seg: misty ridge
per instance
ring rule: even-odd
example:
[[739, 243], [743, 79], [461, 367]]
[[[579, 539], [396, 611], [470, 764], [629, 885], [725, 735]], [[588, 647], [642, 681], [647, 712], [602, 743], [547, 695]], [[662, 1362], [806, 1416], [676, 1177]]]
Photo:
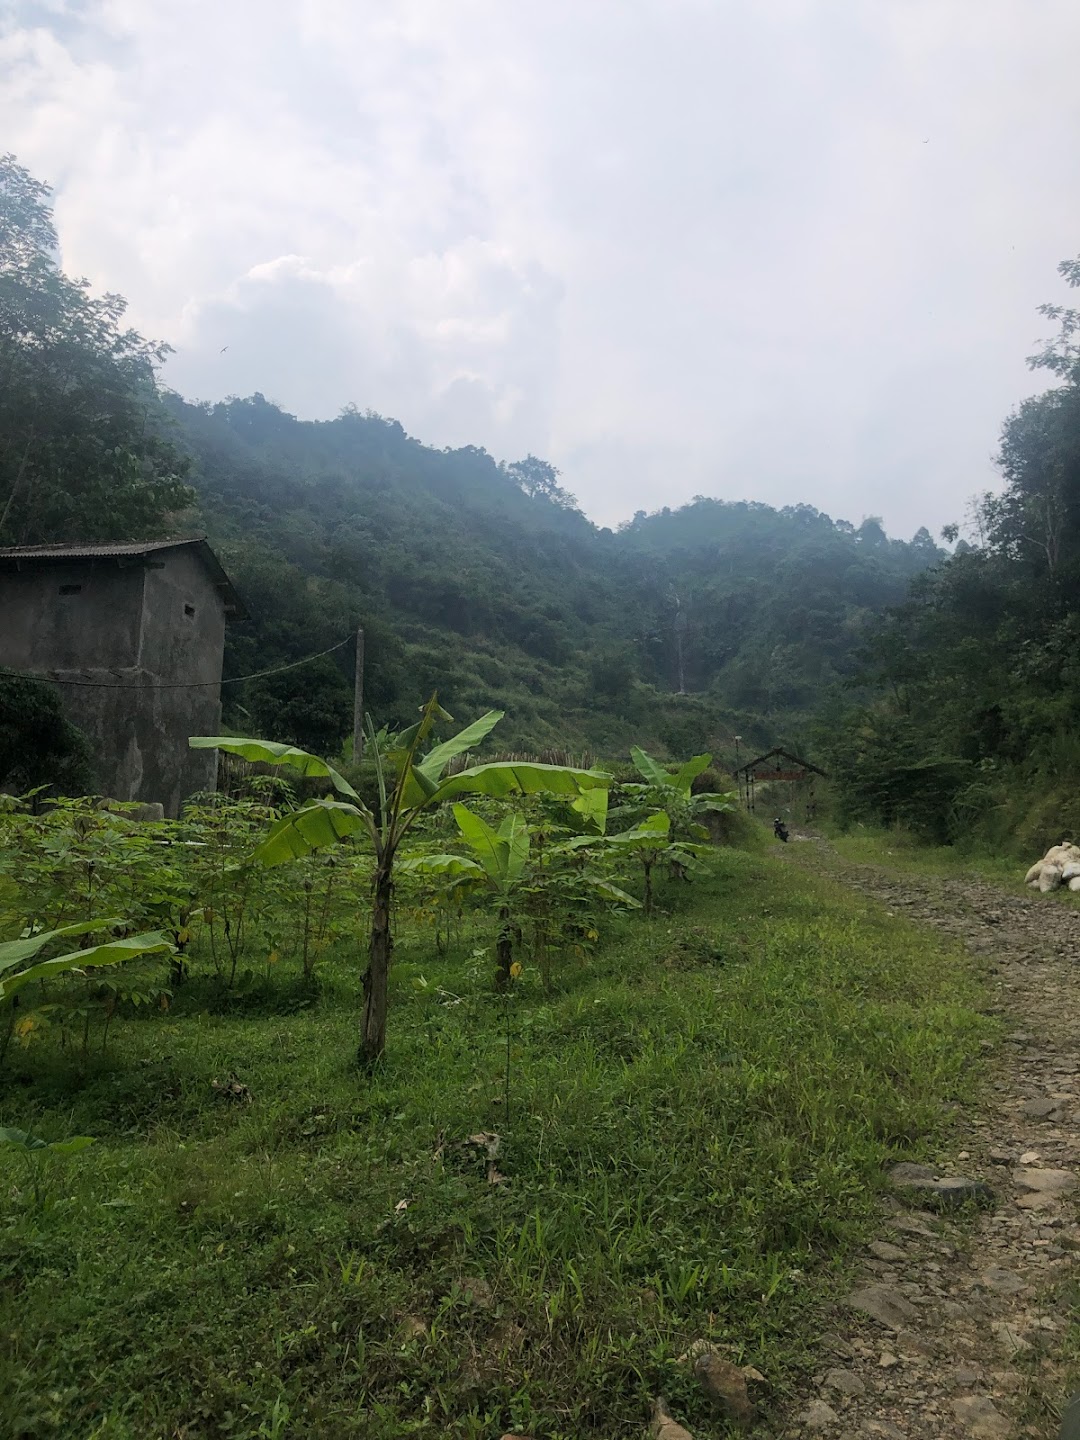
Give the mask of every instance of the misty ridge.
[[[477, 446], [437, 449], [409, 436], [400, 423], [350, 405], [334, 420], [302, 421], [260, 395], [194, 404], [164, 387], [159, 372], [168, 350], [126, 327], [124, 301], [69, 278], [59, 267], [49, 190], [11, 156], [3, 162], [3, 359], [10, 379], [0, 399], [0, 541], [22, 543], [205, 531], [226, 562], [252, 619], [230, 629], [225, 675], [245, 675], [327, 650], [360, 624], [367, 634], [368, 706], [389, 724], [403, 723], [434, 690], [452, 711], [506, 710], [503, 743], [526, 753], [559, 747], [615, 755], [640, 742], [670, 756], [707, 750], [732, 760], [735, 735], [757, 748], [780, 742], [841, 760], [848, 815], [907, 820], [946, 836], [1024, 791], [1031, 766], [1053, 765], [1052, 793], [1070, 770], [1078, 691], [1073, 659], [1080, 521], [1076, 312], [1055, 302], [1041, 308], [1059, 332], [1029, 362], [1056, 382], [1006, 417], [997, 461], [1002, 487], [975, 500], [964, 537], [950, 554], [922, 526], [908, 542], [888, 537], [879, 519], [835, 520], [813, 508], [706, 498], [637, 513], [614, 530], [597, 526], [580, 511], [570, 477], [536, 455], [502, 463]], [[349, 732], [352, 701], [348, 661], [338, 654], [286, 674], [229, 687], [225, 723], [333, 754]], [[1080, 282], [1077, 263], [1058, 267], [1068, 287]]]

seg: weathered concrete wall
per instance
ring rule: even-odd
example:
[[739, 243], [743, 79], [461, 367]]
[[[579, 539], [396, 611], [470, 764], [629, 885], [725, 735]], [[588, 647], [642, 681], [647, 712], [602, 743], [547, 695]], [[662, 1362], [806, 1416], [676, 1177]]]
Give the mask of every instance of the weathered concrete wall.
[[[116, 799], [163, 803], [167, 815], [174, 815], [187, 795], [216, 788], [216, 753], [188, 749], [188, 736], [218, 733], [220, 718], [220, 683], [225, 627], [224, 604], [204, 567], [189, 549], [154, 554], [150, 567], [95, 561], [53, 561], [0, 572], [0, 664], [56, 678], [66, 714], [90, 739], [99, 792]], [[194, 688], [147, 688], [161, 684], [198, 686]]]
[[121, 569], [114, 563], [83, 561], [53, 562], [0, 570], [0, 662], [16, 669], [74, 669], [135, 665], [138, 661], [139, 635], [142, 622], [144, 571], [137, 565]]
[[156, 738], [150, 751], [143, 751], [143, 798], [161, 800], [169, 814], [175, 814], [181, 799], [191, 794], [216, 789], [216, 752], [189, 750], [189, 736], [218, 734], [220, 726], [220, 685], [226, 624], [224, 603], [193, 550], [170, 551], [163, 567], [147, 569], [143, 598], [140, 655], [142, 665], [163, 679], [183, 682], [200, 688], [155, 692], [157, 702], [153, 708]]

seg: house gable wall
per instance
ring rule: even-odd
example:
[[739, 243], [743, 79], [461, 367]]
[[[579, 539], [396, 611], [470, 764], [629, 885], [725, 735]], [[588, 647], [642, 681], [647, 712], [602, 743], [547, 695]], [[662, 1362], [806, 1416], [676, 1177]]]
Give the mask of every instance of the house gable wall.
[[209, 572], [191, 545], [120, 562], [94, 558], [31, 560], [0, 566], [0, 665], [56, 679], [66, 715], [89, 738], [98, 791], [114, 799], [159, 802], [174, 816], [187, 795], [216, 788], [216, 754], [188, 749], [188, 736], [218, 733], [220, 718], [220, 683], [225, 631], [225, 603]]

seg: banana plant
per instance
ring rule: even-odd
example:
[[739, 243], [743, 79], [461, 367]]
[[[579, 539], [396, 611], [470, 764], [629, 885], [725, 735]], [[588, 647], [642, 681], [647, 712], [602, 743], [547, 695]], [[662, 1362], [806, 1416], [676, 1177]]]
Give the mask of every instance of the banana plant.
[[512, 911], [514, 895], [522, 880], [530, 848], [530, 835], [526, 819], [516, 810], [507, 814], [496, 830], [462, 803], [454, 803], [453, 814], [459, 831], [472, 853], [467, 857], [445, 854], [405, 857], [400, 868], [418, 873], [443, 875], [455, 890], [482, 888], [494, 896], [498, 907], [499, 929], [496, 945], [496, 985], [499, 990], [508, 988], [512, 978], [514, 929]]
[[368, 754], [374, 764], [379, 796], [378, 811], [372, 810], [339, 772], [326, 761], [292, 746], [258, 740], [227, 737], [195, 737], [188, 741], [193, 748], [216, 748], [255, 761], [288, 765], [306, 776], [326, 779], [338, 795], [312, 800], [274, 823], [253, 855], [263, 865], [277, 865], [354, 835], [365, 835], [374, 849], [375, 865], [368, 966], [363, 981], [363, 1006], [358, 1057], [363, 1065], [375, 1064], [385, 1052], [389, 969], [393, 943], [391, 917], [395, 862], [401, 842], [424, 812], [448, 800], [467, 794], [501, 797], [546, 791], [575, 800], [590, 789], [608, 789], [612, 778], [604, 772], [520, 761], [479, 763], [448, 774], [451, 762], [473, 750], [501, 720], [503, 712], [492, 710], [448, 740], [426, 749], [438, 722], [451, 720], [433, 694], [413, 726], [393, 737], [367, 723]]
[[[452, 807], [459, 833], [471, 852], [467, 857], [448, 852], [404, 857], [399, 864], [403, 872], [443, 877], [449, 893], [485, 892], [496, 900], [500, 927], [496, 945], [496, 987], [507, 989], [513, 976], [513, 944], [519, 932], [513, 918], [530, 907], [539, 931], [547, 934], [543, 916], [552, 884], [566, 878], [564, 861], [572, 861], [574, 880], [603, 900], [630, 908], [640, 908], [639, 903], [600, 873], [581, 867], [588, 858], [582, 851], [604, 849], [608, 791], [597, 789], [584, 792], [561, 817], [572, 820], [587, 832], [552, 842], [550, 826], [531, 826], [517, 810], [506, 816], [496, 830], [461, 802]], [[541, 971], [547, 984], [546, 963], [541, 959]]]
[[638, 746], [631, 749], [631, 759], [644, 784], [623, 786], [635, 798], [617, 812], [629, 818], [649, 809], [661, 809], [670, 819], [672, 842], [707, 841], [710, 834], [700, 822], [700, 817], [709, 812], [718, 813], [734, 810], [738, 804], [735, 793], [707, 792], [694, 794], [692, 782], [710, 766], [712, 757], [707, 753], [695, 756], [673, 773], [668, 771]]
[[39, 961], [36, 957], [52, 943], [110, 929], [122, 928], [126, 922], [115, 918], [79, 922], [48, 931], [39, 932], [0, 944], [0, 1007], [10, 1001], [11, 1013], [0, 1053], [1, 1060], [15, 1028], [15, 1010], [18, 992], [31, 983], [69, 973], [80, 973], [93, 967], [110, 966], [158, 952], [174, 953], [173, 942], [160, 932], [150, 932], [111, 940]]

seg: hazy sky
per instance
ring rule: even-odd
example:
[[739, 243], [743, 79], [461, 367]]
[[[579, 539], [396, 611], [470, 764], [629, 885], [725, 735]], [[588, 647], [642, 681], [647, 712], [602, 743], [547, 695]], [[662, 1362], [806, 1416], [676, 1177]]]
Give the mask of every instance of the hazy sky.
[[0, 143], [54, 188], [65, 268], [128, 296], [135, 325], [176, 347], [165, 380], [190, 398], [261, 392], [303, 417], [332, 417], [347, 401], [395, 417], [427, 443], [482, 445], [501, 459], [532, 452], [553, 460], [588, 512], [604, 524], [699, 494], [805, 503], [855, 521], [877, 512], [898, 535], [961, 518], [969, 495], [995, 481], [991, 461], [1001, 420], [1022, 396], [1047, 386], [1023, 361], [1050, 328], [1034, 307], [1067, 294], [1054, 267], [1080, 250], [1080, 3], [1070, 0], [358, 0], [0, 0]]

